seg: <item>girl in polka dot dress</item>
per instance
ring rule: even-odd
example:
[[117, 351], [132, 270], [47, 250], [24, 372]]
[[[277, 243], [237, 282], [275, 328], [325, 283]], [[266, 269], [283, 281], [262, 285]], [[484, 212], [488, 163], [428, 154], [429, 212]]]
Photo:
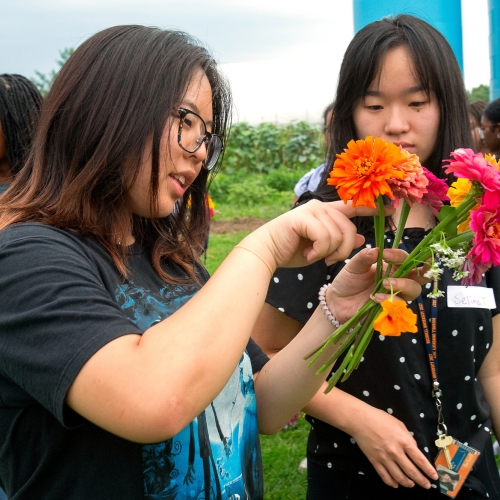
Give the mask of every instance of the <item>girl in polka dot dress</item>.
[[[432, 392], [432, 381], [420, 319], [419, 332], [395, 337], [374, 336], [358, 368], [346, 382], [341, 383], [326, 396], [321, 390], [305, 408], [311, 427], [307, 450], [308, 480], [308, 500], [384, 498], [441, 498], [434, 463], [438, 450], [435, 445], [438, 414]], [[340, 73], [333, 122], [330, 128], [331, 141], [330, 164], [352, 138], [358, 139], [371, 135], [384, 138], [419, 156], [421, 163], [437, 176], [443, 178], [442, 161], [457, 147], [471, 147], [466, 98], [461, 73], [450, 46], [436, 30], [421, 20], [405, 14], [370, 24], [357, 33], [346, 52]], [[444, 420], [450, 436], [479, 450], [481, 454], [459, 495], [459, 499], [500, 498], [500, 482], [492, 448], [491, 429], [500, 430], [500, 338], [493, 343], [494, 335], [500, 335], [499, 309], [447, 308], [446, 293], [449, 285], [459, 285], [446, 267], [438, 285], [446, 295], [437, 302], [437, 351]], [[266, 302], [254, 332], [254, 338], [268, 354], [273, 355], [288, 343], [300, 330], [316, 307], [318, 288], [334, 278], [345, 263], [329, 266], [321, 262], [304, 269], [279, 269], [271, 281]], [[437, 222], [428, 206], [415, 204], [410, 212], [403, 237], [404, 246], [411, 251]], [[324, 182], [317, 192], [305, 194], [298, 203], [314, 198], [325, 201], [338, 200], [335, 190]], [[500, 305], [500, 273], [497, 267], [486, 273], [480, 286], [492, 288]], [[366, 239], [365, 246], [374, 246], [372, 217], [352, 219]], [[399, 214], [397, 209], [387, 226], [386, 245], [392, 246], [394, 234], [390, 228], [398, 226]], [[422, 293], [426, 317], [430, 318], [431, 300], [426, 296], [432, 289], [430, 282]], [[336, 305], [334, 313], [342, 317], [342, 306]]]

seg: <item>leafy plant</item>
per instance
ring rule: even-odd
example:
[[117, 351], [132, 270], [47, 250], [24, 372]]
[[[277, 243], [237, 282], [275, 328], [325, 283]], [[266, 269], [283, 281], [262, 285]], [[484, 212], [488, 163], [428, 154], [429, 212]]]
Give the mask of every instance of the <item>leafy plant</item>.
[[482, 84], [477, 87], [473, 87], [471, 91], [466, 91], [469, 102], [482, 101], [489, 102], [489, 85]]
[[288, 169], [295, 170], [302, 170], [317, 166], [324, 154], [320, 140], [321, 134], [318, 127], [304, 122], [293, 123], [288, 125], [279, 125], [271, 123], [262, 123], [257, 126], [252, 126], [247, 123], [243, 122], [233, 125], [221, 169], [228, 174], [232, 174], [236, 171], [241, 170], [263, 174], [284, 166]]
[[31, 78], [31, 80], [37, 87], [40, 91], [44, 97], [48, 92], [56, 75], [64, 64], [73, 53], [75, 48], [65, 48], [59, 52], [59, 60], [57, 60], [58, 70], [51, 70], [51, 73], [46, 74], [35, 70], [36, 78]]

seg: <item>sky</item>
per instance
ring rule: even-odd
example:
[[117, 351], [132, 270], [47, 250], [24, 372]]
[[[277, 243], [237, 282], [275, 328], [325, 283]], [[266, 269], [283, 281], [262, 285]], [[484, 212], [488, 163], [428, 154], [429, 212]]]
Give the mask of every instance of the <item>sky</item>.
[[[352, 0], [118, 0], [0, 0], [0, 73], [18, 73], [31, 78], [36, 76], [35, 70], [46, 74], [56, 68], [60, 50], [69, 47], [75, 48], [91, 35], [107, 27], [120, 24], [141, 24], [183, 30], [198, 38], [210, 48], [230, 82], [235, 102], [234, 121], [247, 121], [254, 124], [266, 121], [285, 123], [294, 120], [320, 122], [323, 109], [334, 99], [337, 77], [343, 54], [354, 34]], [[487, 0], [462, 0], [462, 11], [465, 87], [469, 89], [490, 82], [489, 33]]]

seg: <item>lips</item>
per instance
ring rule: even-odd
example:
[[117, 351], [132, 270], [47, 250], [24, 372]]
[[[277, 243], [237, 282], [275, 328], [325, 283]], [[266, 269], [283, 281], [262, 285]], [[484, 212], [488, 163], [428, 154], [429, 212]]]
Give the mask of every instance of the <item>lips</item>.
[[403, 149], [409, 149], [414, 147], [414, 145], [409, 143], [403, 142], [395, 142], [394, 144], [401, 147]]

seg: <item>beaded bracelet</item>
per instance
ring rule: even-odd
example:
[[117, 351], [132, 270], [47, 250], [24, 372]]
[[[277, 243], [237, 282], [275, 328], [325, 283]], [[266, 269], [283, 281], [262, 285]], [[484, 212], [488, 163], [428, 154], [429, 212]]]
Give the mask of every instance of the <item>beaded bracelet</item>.
[[331, 323], [338, 329], [341, 325], [339, 321], [334, 317], [329, 308], [326, 302], [326, 292], [328, 288], [332, 283], [330, 283], [322, 286], [320, 289], [318, 294], [319, 302], [326, 316]]

